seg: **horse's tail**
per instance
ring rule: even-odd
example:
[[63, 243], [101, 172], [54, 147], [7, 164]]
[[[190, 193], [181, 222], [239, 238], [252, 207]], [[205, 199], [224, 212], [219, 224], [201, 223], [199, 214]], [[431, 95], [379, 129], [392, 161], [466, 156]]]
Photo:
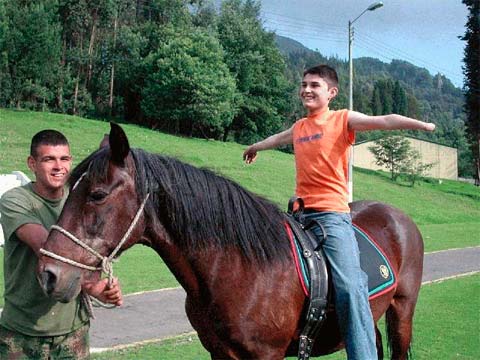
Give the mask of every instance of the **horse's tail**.
[[[398, 320], [395, 316], [394, 312], [388, 309], [385, 314], [385, 325], [386, 329], [387, 341], [388, 352], [392, 355], [392, 350], [395, 339], [398, 341]], [[413, 339], [411, 339], [406, 355], [406, 359], [412, 359], [412, 349], [411, 345]]]

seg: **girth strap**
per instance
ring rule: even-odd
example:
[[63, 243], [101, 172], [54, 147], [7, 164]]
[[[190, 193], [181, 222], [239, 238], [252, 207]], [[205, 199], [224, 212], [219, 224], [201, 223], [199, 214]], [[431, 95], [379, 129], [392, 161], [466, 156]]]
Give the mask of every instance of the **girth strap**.
[[[309, 291], [310, 295], [305, 326], [300, 335], [299, 345], [298, 360], [304, 360], [309, 359], [316, 336], [325, 318], [326, 310], [328, 303], [328, 274], [325, 256], [322, 249], [319, 245], [320, 239], [310, 230], [316, 226], [320, 226], [325, 239], [327, 235], [323, 227], [319, 222], [313, 221], [304, 225], [303, 211], [304, 205], [302, 198], [295, 197], [290, 199], [288, 212], [285, 216], [291, 228], [302, 248], [303, 255], [309, 270], [310, 276], [310, 287]], [[298, 208], [294, 213], [293, 209], [296, 203], [298, 203]]]

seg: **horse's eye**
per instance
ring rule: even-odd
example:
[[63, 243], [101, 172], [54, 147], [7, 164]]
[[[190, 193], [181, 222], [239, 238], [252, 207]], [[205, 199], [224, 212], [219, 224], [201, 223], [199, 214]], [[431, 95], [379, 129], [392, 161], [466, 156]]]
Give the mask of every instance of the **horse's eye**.
[[105, 199], [105, 198], [108, 194], [106, 192], [100, 191], [97, 190], [89, 194], [89, 198], [90, 200], [95, 202], [99, 202]]

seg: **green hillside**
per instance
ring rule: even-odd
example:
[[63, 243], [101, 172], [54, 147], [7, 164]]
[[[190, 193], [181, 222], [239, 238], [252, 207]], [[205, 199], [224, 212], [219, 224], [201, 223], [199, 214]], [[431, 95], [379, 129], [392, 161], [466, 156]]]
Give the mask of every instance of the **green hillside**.
[[[354, 169], [354, 200], [366, 199], [377, 200], [394, 205], [409, 214], [419, 226], [425, 241], [426, 252], [445, 249], [480, 245], [479, 237], [480, 231], [480, 191], [472, 185], [451, 181], [435, 182], [421, 182], [413, 188], [400, 184], [393, 183], [388, 179], [388, 175], [361, 169]], [[149, 151], [173, 156], [199, 167], [207, 167], [236, 181], [248, 189], [273, 201], [284, 209], [294, 190], [294, 165], [292, 155], [276, 151], [270, 151], [261, 153], [256, 163], [247, 166], [242, 160], [244, 146], [233, 143], [176, 137], [136, 126], [122, 125], [128, 136], [132, 147], [138, 147]], [[104, 133], [109, 132], [109, 123], [100, 121], [56, 114], [12, 111], [0, 109], [0, 173], [8, 173], [14, 170], [20, 170], [32, 176], [26, 165], [30, 140], [33, 134], [42, 129], [51, 128], [62, 131], [70, 141], [75, 164], [98, 147]], [[121, 256], [121, 260], [115, 267], [115, 273], [121, 280], [124, 293], [129, 293], [168, 287], [179, 285], [164, 264], [153, 251], [142, 246], [137, 246]], [[0, 289], [2, 284], [3, 276], [0, 276]], [[145, 275], [139, 278], [138, 271]], [[0, 250], [0, 257], [4, 254]]]
[[[480, 191], [474, 186], [453, 181], [423, 182], [413, 188], [400, 184], [392, 183], [385, 175], [357, 168], [354, 173], [354, 200], [368, 199], [383, 201], [401, 209], [411, 216], [425, 233], [426, 237], [427, 250], [439, 249], [439, 244], [429, 241], [429, 236], [442, 232], [453, 234], [461, 230], [448, 244], [440, 246], [453, 247], [479, 244], [479, 239], [475, 234], [480, 234]], [[207, 140], [176, 137], [125, 123], [123, 126], [129, 138], [131, 146], [175, 157], [199, 167], [207, 167], [238, 182], [245, 187], [268, 198], [284, 208], [294, 189], [294, 165], [292, 155], [276, 151], [269, 151], [261, 153], [256, 163], [248, 166], [242, 162], [243, 145]], [[25, 160], [28, 155], [29, 143], [32, 135], [41, 129], [52, 128], [62, 131], [70, 141], [75, 164], [96, 149], [105, 132], [109, 132], [109, 124], [105, 122], [57, 114], [0, 110], [0, 173], [7, 173], [13, 170], [21, 170], [30, 175]]]

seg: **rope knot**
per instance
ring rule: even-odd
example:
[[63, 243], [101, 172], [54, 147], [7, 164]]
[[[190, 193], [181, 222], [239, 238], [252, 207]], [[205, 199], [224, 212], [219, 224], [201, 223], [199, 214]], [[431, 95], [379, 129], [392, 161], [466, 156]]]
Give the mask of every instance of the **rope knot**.
[[109, 280], [109, 284], [110, 286], [113, 278], [113, 263], [108, 257], [104, 257], [102, 260], [102, 269], [103, 273], [107, 274]]

